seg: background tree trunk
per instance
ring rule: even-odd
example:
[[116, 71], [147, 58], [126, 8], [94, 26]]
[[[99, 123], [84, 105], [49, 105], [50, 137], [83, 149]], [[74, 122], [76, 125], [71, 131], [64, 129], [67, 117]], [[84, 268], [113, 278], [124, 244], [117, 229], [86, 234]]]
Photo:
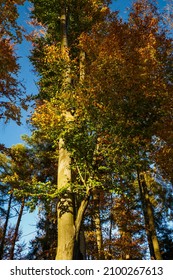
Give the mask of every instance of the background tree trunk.
[[155, 224], [154, 219], [154, 214], [152, 205], [150, 201], [148, 190], [146, 182], [146, 174], [144, 173], [138, 173], [138, 180], [141, 198], [143, 211], [144, 215], [145, 224], [148, 241], [151, 258], [152, 259], [158, 260], [162, 260], [162, 256], [161, 256], [159, 244], [156, 232]]
[[0, 246], [0, 258], [2, 261], [4, 252], [5, 239], [7, 231], [8, 224], [10, 216], [11, 206], [12, 201], [13, 197], [13, 193], [11, 193], [9, 199], [7, 213], [5, 222], [3, 232], [2, 238]]
[[104, 259], [103, 246], [102, 230], [101, 226], [100, 211], [100, 198], [99, 193], [96, 189], [93, 194], [94, 206], [95, 207], [94, 212], [93, 221], [94, 219], [96, 234], [96, 239], [98, 254], [98, 259]]
[[19, 229], [22, 217], [25, 204], [25, 202], [24, 197], [22, 200], [22, 204], [21, 204], [19, 213], [15, 229], [13, 237], [11, 244], [10, 255], [9, 259], [12, 260], [13, 260], [14, 256], [14, 254], [15, 246], [19, 231]]

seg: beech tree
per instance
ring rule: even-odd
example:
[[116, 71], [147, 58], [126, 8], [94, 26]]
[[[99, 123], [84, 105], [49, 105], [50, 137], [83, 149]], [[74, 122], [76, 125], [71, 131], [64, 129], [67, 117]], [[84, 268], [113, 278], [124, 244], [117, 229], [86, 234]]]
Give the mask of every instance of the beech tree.
[[[47, 28], [47, 35], [35, 41], [37, 45], [33, 53], [32, 59], [39, 73], [42, 77], [40, 81], [41, 90], [40, 95], [42, 103], [37, 109], [32, 118], [33, 124], [39, 126], [46, 130], [45, 123], [38, 123], [38, 116], [46, 116], [42, 114], [48, 107], [55, 112], [55, 119], [58, 119], [57, 125], [62, 125], [58, 132], [58, 138], [54, 140], [59, 142], [58, 182], [58, 191], [60, 195], [58, 206], [58, 246], [56, 259], [72, 259], [78, 249], [78, 245], [79, 234], [84, 212], [88, 203], [91, 187], [91, 183], [87, 182], [89, 178], [85, 179], [79, 167], [74, 160], [72, 153], [72, 147], [67, 146], [67, 139], [70, 135], [68, 131], [70, 127], [74, 122], [73, 111], [73, 100], [72, 93], [75, 89], [72, 76], [75, 75], [75, 79], [74, 83], [80, 83], [84, 75], [82, 58], [84, 57], [78, 47], [79, 41], [79, 36], [82, 31], [89, 31], [92, 25], [104, 18], [107, 13], [106, 3], [98, 1], [83, 1], [79, 3], [76, 1], [59, 1], [43, 3], [40, 1], [33, 1], [35, 10], [33, 14], [41, 24]], [[74, 195], [79, 192], [76, 187], [79, 181], [83, 185], [84, 191], [80, 194], [78, 200]], [[74, 172], [78, 178], [78, 182], [73, 182], [71, 168], [72, 160]], [[73, 207], [74, 203], [79, 205], [79, 208]], [[54, 82], [50, 84], [51, 76]], [[55, 83], [56, 76], [58, 78], [58, 82]], [[80, 69], [75, 73], [75, 68]], [[47, 9], [47, 15], [43, 12]], [[44, 60], [48, 62], [47, 67]], [[43, 100], [46, 94], [46, 101]], [[57, 9], [55, 14], [55, 4]], [[79, 14], [81, 10], [84, 14]], [[82, 127], [79, 121], [79, 125]], [[37, 54], [39, 55], [39, 60]]]

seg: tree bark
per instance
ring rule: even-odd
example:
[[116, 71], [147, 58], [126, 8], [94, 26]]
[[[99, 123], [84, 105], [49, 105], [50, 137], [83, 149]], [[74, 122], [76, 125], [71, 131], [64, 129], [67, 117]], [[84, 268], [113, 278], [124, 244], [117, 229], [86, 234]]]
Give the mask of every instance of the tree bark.
[[86, 259], [85, 239], [85, 238], [83, 230], [81, 230], [81, 227], [85, 211], [88, 205], [89, 199], [89, 192], [88, 192], [81, 202], [81, 203], [78, 210], [77, 209], [77, 213], [75, 221], [75, 243], [73, 259]]
[[138, 173], [138, 181], [140, 192], [144, 217], [146, 230], [149, 247], [151, 259], [158, 260], [162, 260], [162, 256], [161, 256], [159, 244], [156, 232], [155, 224], [154, 219], [154, 213], [152, 205], [150, 201], [147, 184], [146, 181], [146, 174], [144, 173]]
[[[57, 187], [60, 192], [63, 188], [67, 188], [64, 195], [59, 199], [57, 213], [58, 232], [57, 249], [56, 260], [72, 260], [73, 256], [75, 236], [74, 216], [73, 203], [73, 196], [71, 192], [70, 187], [67, 187], [67, 184], [71, 182], [71, 162], [70, 155], [65, 146], [63, 139], [59, 139], [59, 153], [58, 172], [58, 176]], [[67, 12], [66, 7], [64, 2], [61, 12], [60, 25], [61, 23], [61, 50], [63, 56], [64, 54], [67, 58], [68, 52], [67, 25]], [[63, 86], [66, 91], [66, 87], [71, 83], [69, 69], [67, 69], [64, 75], [64, 81]], [[70, 112], [65, 112], [65, 118], [69, 117]]]
[[25, 201], [23, 197], [22, 202], [19, 213], [15, 229], [13, 237], [11, 244], [10, 255], [9, 259], [12, 260], [14, 259], [14, 253], [17, 237], [18, 237], [19, 229], [22, 217], [25, 204]]
[[85, 52], [81, 50], [80, 55], [80, 82], [83, 82], [85, 77]]
[[100, 198], [98, 190], [95, 190], [93, 194], [94, 205], [95, 209], [94, 210], [94, 214], [93, 219], [95, 224], [96, 238], [98, 254], [98, 259], [104, 259], [103, 248], [103, 244], [102, 231], [101, 227], [100, 212]]
[[[89, 198], [89, 193], [86, 188], [86, 195], [81, 202], [79, 209], [76, 209], [74, 195], [72, 191], [70, 185], [68, 188], [68, 183], [72, 182], [71, 165], [71, 160], [70, 155], [66, 148], [63, 139], [59, 139], [59, 151], [58, 174], [57, 187], [59, 192], [65, 188], [64, 194], [60, 197], [57, 208], [58, 234], [56, 260], [71, 260], [77, 258], [75, 255], [75, 249], [79, 250], [79, 245], [80, 230], [85, 210], [88, 204]], [[61, 29], [61, 52], [65, 57], [66, 61], [70, 62], [70, 59], [68, 51], [67, 21], [67, 10], [64, 1], [63, 3], [64, 7], [62, 8], [60, 21]], [[67, 66], [66, 73], [64, 73], [63, 90], [67, 90], [70, 84], [71, 86], [70, 66]], [[83, 82], [85, 73], [84, 67], [85, 53], [81, 51], [80, 58], [80, 81]], [[73, 115], [68, 111], [63, 112], [64, 116], [67, 120], [73, 121], [74, 119]]]
[[[65, 193], [60, 199], [58, 203], [58, 208], [57, 212], [58, 216], [58, 245], [56, 259], [59, 260], [71, 260], [73, 259], [73, 255], [75, 236], [74, 216], [73, 203], [73, 197], [71, 193], [70, 188], [68, 188], [65, 192]], [[58, 191], [62, 191], [60, 190], [65, 187], [69, 182], [71, 182], [71, 174], [70, 165], [71, 161], [70, 156], [68, 152], [64, 147], [64, 143], [62, 139], [60, 139], [59, 142], [59, 152], [58, 175]]]
[[[109, 257], [107, 258], [112, 259], [112, 237], [113, 223], [113, 218], [112, 211], [110, 211], [110, 215], [109, 219], [110, 221], [109, 236], [109, 243], [110, 241], [109, 248]], [[110, 199], [111, 201], [111, 205], [113, 205], [113, 196], [111, 192]]]
[[7, 231], [8, 224], [10, 215], [11, 207], [12, 199], [13, 197], [13, 193], [11, 193], [9, 199], [7, 213], [5, 222], [3, 232], [2, 238], [0, 246], [0, 260], [4, 259], [3, 258], [4, 251], [5, 239]]

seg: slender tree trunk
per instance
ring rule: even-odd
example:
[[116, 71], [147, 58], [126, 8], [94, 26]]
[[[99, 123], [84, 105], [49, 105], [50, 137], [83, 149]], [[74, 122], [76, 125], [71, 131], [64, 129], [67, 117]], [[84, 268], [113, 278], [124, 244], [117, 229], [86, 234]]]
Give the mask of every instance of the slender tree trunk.
[[171, 177], [170, 182], [172, 186], [172, 191], [173, 189], [173, 177], [172, 179]]
[[[82, 182], [86, 189], [85, 191], [86, 191], [85, 197], [81, 200], [79, 205], [76, 206], [77, 214], [76, 212], [75, 223], [75, 242], [74, 255], [74, 259], [86, 259], [86, 251], [85, 236], [84, 232], [81, 228], [82, 223], [85, 211], [88, 205], [90, 194], [90, 190], [86, 185], [85, 179], [82, 175], [79, 168], [77, 168], [77, 170], [81, 179], [81, 184]], [[81, 50], [80, 53], [79, 62], [80, 75], [79, 79], [81, 83], [83, 83], [85, 76], [85, 52]]]
[[[112, 236], [113, 222], [113, 217], [112, 212], [111, 210], [109, 219], [110, 221], [109, 236], [109, 243], [110, 241], [109, 248], [109, 256], [110, 254], [109, 259], [112, 259]], [[111, 192], [111, 198], [110, 196], [111, 200], [111, 207], [113, 204], [113, 196]]]
[[5, 222], [3, 232], [2, 238], [0, 246], [0, 257], [1, 261], [3, 259], [4, 249], [5, 241], [7, 230], [9, 220], [11, 208], [12, 199], [13, 197], [13, 193], [11, 193], [9, 198], [8, 205], [7, 213]]
[[82, 229], [80, 230], [79, 241], [80, 239], [79, 247], [81, 255], [82, 256], [81, 259], [86, 260], [86, 242], [84, 229]]
[[85, 77], [85, 52], [81, 50], [80, 55], [80, 81], [83, 82]]
[[14, 252], [17, 238], [18, 237], [19, 229], [22, 217], [25, 204], [25, 201], [23, 197], [22, 202], [19, 213], [15, 229], [13, 237], [11, 243], [10, 255], [9, 259], [12, 260], [13, 260], [14, 256]]
[[90, 190], [88, 187], [86, 190], [86, 193], [84, 197], [78, 206], [76, 206], [76, 211], [77, 209], [75, 220], [75, 246], [74, 255], [74, 259], [85, 259], [86, 257], [85, 240], [85, 238], [83, 230], [81, 228], [85, 211], [88, 205], [89, 200], [90, 196]]
[[[75, 236], [74, 216], [73, 203], [73, 196], [69, 186], [66, 190], [64, 195], [60, 199], [58, 203], [57, 215], [58, 217], [57, 221], [58, 225], [58, 232], [57, 249], [56, 260], [72, 260], [73, 256]], [[58, 174], [58, 180], [57, 184], [58, 190], [59, 191], [68, 186], [66, 185], [71, 182], [71, 161], [69, 152], [66, 150], [63, 139], [59, 139], [59, 151]], [[62, 7], [60, 22], [61, 22], [61, 49], [62, 55], [65, 55], [67, 59], [68, 51], [67, 28], [67, 13], [65, 5], [65, 1], [63, 9]], [[67, 69], [64, 75], [64, 81], [63, 86], [65, 91], [71, 81], [70, 76], [69, 69]], [[69, 117], [70, 112], [65, 112], [65, 118]]]
[[96, 238], [98, 254], [98, 259], [104, 259], [103, 248], [102, 230], [101, 226], [100, 213], [100, 198], [99, 193], [96, 189], [93, 194], [94, 206], [95, 207], [94, 212], [93, 221], [94, 219], [96, 234]]
[[146, 182], [146, 174], [141, 173], [140, 175], [138, 172], [138, 181], [140, 192], [143, 210], [145, 223], [146, 230], [148, 241], [151, 258], [152, 259], [158, 260], [162, 260], [162, 256], [161, 256], [159, 244], [157, 236], [156, 231], [155, 225], [154, 218], [153, 208], [151, 204], [148, 192], [148, 190]]

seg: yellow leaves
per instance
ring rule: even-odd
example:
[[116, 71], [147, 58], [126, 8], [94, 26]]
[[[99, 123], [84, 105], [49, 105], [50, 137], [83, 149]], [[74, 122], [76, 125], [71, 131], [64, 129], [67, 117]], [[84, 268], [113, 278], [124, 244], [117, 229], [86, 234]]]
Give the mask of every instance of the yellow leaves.
[[103, 4], [103, 1], [97, 0], [91, 0], [91, 3], [92, 11], [96, 13], [100, 8], [100, 12], [103, 14], [107, 14], [109, 12], [109, 8]]
[[2, 179], [1, 180], [2, 183], [6, 184], [13, 183], [17, 183], [19, 180], [19, 175], [15, 172], [11, 175], [7, 175]]
[[57, 114], [57, 107], [50, 103], [52, 102], [44, 101], [44, 103], [40, 105], [38, 105], [35, 111], [32, 116], [31, 121], [33, 125], [37, 127], [43, 129], [41, 130], [47, 131], [51, 129], [56, 129], [61, 122], [62, 117], [61, 116]]
[[51, 45], [46, 45], [44, 48], [44, 59], [45, 63], [49, 63], [51, 64], [57, 62], [61, 60], [63, 60], [64, 64], [66, 61], [68, 64], [69, 60], [69, 52], [68, 48], [65, 48], [65, 46], [62, 50], [60, 46], [60, 45], [53, 44]]
[[53, 63], [61, 58], [61, 51], [59, 46], [53, 45], [46, 45], [44, 49], [45, 55], [44, 60], [45, 58], [45, 62], [49, 63]]
[[145, 64], [149, 62], [155, 64], [156, 60], [156, 56], [157, 44], [156, 38], [154, 34], [151, 33], [144, 36], [143, 37], [143, 46], [141, 48], [137, 49], [139, 53], [141, 56], [141, 58], [144, 63]]
[[105, 105], [97, 102], [95, 101], [94, 100], [93, 105], [103, 111], [105, 110]]
[[103, 6], [101, 9], [101, 13], [105, 14], [105, 15], [109, 13], [109, 8], [107, 6]]

